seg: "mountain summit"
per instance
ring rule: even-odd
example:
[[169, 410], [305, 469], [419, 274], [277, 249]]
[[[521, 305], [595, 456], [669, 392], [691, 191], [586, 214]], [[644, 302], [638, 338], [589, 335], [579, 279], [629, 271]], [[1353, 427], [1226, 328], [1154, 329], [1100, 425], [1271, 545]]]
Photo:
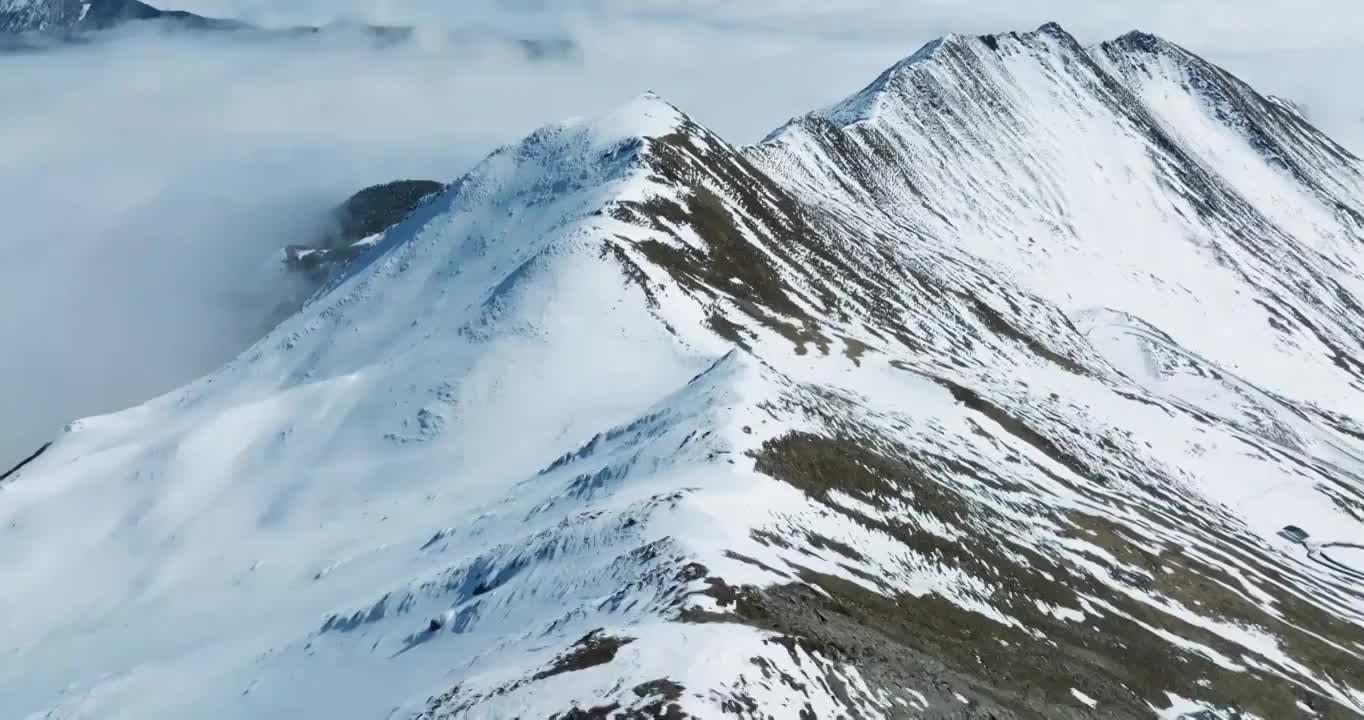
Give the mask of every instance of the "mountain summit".
[[23, 717], [668, 718], [1364, 718], [1364, 165], [1288, 108], [1175, 45], [1140, 33], [1087, 49], [1055, 24], [1031, 33], [943, 38], [896, 65], [846, 101], [792, 120], [756, 146], [736, 147], [651, 93], [602, 118], [545, 127], [432, 193], [333, 271], [319, 296], [226, 367], [184, 388], [118, 414], [82, 419], [0, 484], [0, 587], [4, 587], [0, 705]]

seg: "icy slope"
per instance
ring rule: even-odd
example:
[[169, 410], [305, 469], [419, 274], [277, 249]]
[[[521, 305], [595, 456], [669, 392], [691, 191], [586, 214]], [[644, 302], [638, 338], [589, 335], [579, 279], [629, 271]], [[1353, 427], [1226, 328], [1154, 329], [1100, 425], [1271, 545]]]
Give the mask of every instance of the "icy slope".
[[[623, 285], [616, 265], [603, 260], [587, 214], [608, 197], [628, 196], [638, 184], [628, 140], [656, 121], [648, 109], [626, 108], [618, 123], [543, 131], [520, 146], [504, 149], [392, 231], [365, 267], [213, 377], [125, 413], [81, 421], [52, 448], [46, 464], [29, 466], [5, 488], [3, 585], [32, 599], [5, 613], [4, 707], [36, 710], [69, 683], [97, 717], [123, 706], [126, 717], [181, 716], [187, 703], [235, 715], [261, 695], [240, 694], [255, 680], [257, 656], [282, 652], [297, 638], [300, 648], [326, 615], [436, 572], [450, 562], [416, 551], [440, 528], [466, 525], [559, 454], [652, 405], [724, 352], [717, 339], [706, 354], [684, 349], [649, 314], [638, 289]], [[391, 699], [359, 684], [352, 695], [330, 691], [339, 709], [385, 711]], [[514, 520], [488, 524], [493, 533], [520, 533]], [[283, 691], [258, 701], [274, 707], [292, 707]], [[317, 689], [297, 685], [292, 693], [318, 704]], [[70, 527], [71, 512], [89, 520]]]
[[[761, 161], [817, 203], [837, 213], [874, 207], [870, 222], [916, 243], [926, 233], [932, 246], [951, 245], [1049, 301], [1075, 322], [1115, 312], [1136, 316], [1181, 345], [1272, 393], [1306, 406], [1289, 411], [1349, 413], [1359, 407], [1364, 314], [1359, 310], [1362, 227], [1355, 221], [1361, 165], [1324, 137], [1224, 74], [1218, 76], [1260, 118], [1220, 122], [1204, 91], [1164, 73], [1160, 91], [1131, 80], [1137, 94], [1089, 59], [1089, 55], [1055, 25], [1024, 35], [945, 39], [886, 73], [866, 90], [831, 110], [794, 121], [754, 151]], [[1134, 35], [1100, 49], [1107, 62], [1147, 68], [1151, 61], [1143, 44], [1125, 51]], [[1274, 137], [1278, 155], [1265, 155], [1255, 137]], [[1329, 433], [1344, 438], [1356, 430], [1346, 421]], [[1285, 157], [1304, 169], [1295, 175], [1276, 159]], [[1108, 357], [1120, 369], [1131, 362], [1123, 357]], [[1160, 104], [1140, 100], [1159, 92]]]
[[843, 104], [793, 121], [756, 147], [736, 149], [657, 97], [645, 96], [601, 119], [550, 127], [497, 152], [390, 229], [305, 308], [220, 372], [136, 409], [81, 421], [0, 486], [1, 707], [23, 717], [751, 718], [1346, 717], [1364, 717], [1364, 436], [1359, 419], [1357, 162], [1297, 119], [1170, 45], [1124, 40], [1087, 51], [1054, 25], [1030, 34], [942, 39], [899, 64]]
[[[1360, 291], [1360, 164], [1324, 137], [1255, 96], [1257, 119], [1218, 120], [1205, 94], [1166, 72], [1158, 82], [1124, 84], [1096, 64], [1074, 40], [1052, 25], [1035, 33], [984, 38], [949, 37], [891, 70], [866, 90], [835, 108], [794, 122], [758, 149], [777, 172], [844, 207], [878, 206], [890, 216], [1006, 269], [1018, 282], [1071, 313], [1099, 306], [1134, 312], [1180, 339], [1250, 373], [1265, 384], [1341, 410], [1356, 406], [1358, 395], [1336, 395], [1335, 387], [1360, 382], [1361, 309], [1349, 298]], [[1111, 63], [1147, 67], [1155, 61], [1119, 41], [1098, 51]], [[1256, 153], [1251, 135], [1277, 138], [1278, 156]], [[1275, 156], [1309, 168], [1295, 178]], [[1281, 126], [1259, 121], [1268, 114]]]

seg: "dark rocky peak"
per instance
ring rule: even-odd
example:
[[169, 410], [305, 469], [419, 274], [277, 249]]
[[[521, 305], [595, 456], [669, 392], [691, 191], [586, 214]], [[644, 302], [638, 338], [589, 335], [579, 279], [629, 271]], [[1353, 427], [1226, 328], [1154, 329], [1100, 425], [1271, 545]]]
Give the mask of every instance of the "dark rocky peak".
[[1137, 65], [1163, 59], [1177, 66], [1196, 70], [1198, 74], [1206, 76], [1216, 74], [1230, 76], [1230, 74], [1183, 47], [1161, 37], [1144, 31], [1134, 30], [1112, 40], [1103, 42], [1092, 48], [1091, 53], [1098, 57], [1106, 58], [1113, 62], [1128, 65]]
[[1270, 164], [1295, 176], [1299, 181], [1312, 185], [1320, 184], [1322, 168], [1358, 178], [1357, 158], [1311, 124], [1301, 110], [1290, 103], [1260, 93], [1230, 72], [1177, 44], [1150, 33], [1133, 31], [1114, 40], [1102, 43], [1090, 51], [1094, 57], [1130, 86], [1138, 89], [1145, 83], [1166, 78], [1200, 99], [1219, 123], [1241, 134]]
[[1138, 30], [1133, 30], [1116, 39], [1102, 44], [1108, 46], [1114, 46], [1133, 51], [1153, 54], [1177, 48], [1173, 44], [1153, 34]]
[[[34, 51], [94, 40], [100, 33], [134, 23], [150, 23], [167, 30], [247, 33], [263, 39], [299, 39], [340, 36], [367, 40], [380, 48], [409, 42], [417, 32], [415, 27], [342, 22], [268, 29], [240, 20], [208, 17], [177, 10], [163, 10], [138, 0], [0, 0], [0, 52]], [[465, 46], [491, 45], [519, 52], [529, 61], [559, 62], [574, 61], [580, 58], [580, 49], [571, 37], [554, 35], [526, 36], [488, 30], [451, 30], [447, 38], [450, 43]]]
[[444, 185], [436, 181], [406, 179], [370, 186], [354, 194], [335, 210], [339, 221], [337, 244], [347, 244], [378, 233], [399, 221], [414, 209], [425, 197], [443, 189]]
[[320, 285], [352, 260], [376, 244], [376, 236], [405, 218], [429, 196], [445, 188], [445, 184], [427, 180], [399, 180], [364, 188], [333, 209], [325, 229], [319, 238], [309, 243], [290, 245], [285, 248], [285, 264], [292, 270], [308, 274]]

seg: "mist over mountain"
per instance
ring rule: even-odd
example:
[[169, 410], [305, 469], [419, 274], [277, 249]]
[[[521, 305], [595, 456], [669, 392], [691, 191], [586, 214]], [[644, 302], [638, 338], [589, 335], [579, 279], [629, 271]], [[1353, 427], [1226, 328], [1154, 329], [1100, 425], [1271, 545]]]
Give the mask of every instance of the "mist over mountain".
[[[718, 35], [706, 29], [604, 22], [569, 29], [552, 22], [493, 23], [494, 18], [421, 26], [407, 43], [377, 43], [332, 14], [259, 24], [269, 31], [305, 22], [338, 28], [318, 34], [195, 31], [153, 22], [132, 22], [70, 40], [42, 40], [42, 51], [0, 56], [0, 96], [19, 99], [0, 113], [0, 215], [7, 219], [0, 245], [8, 262], [0, 266], [0, 333], [25, 339], [0, 355], [0, 467], [18, 462], [73, 418], [127, 408], [210, 371], [248, 346], [304, 293], [278, 265], [281, 247], [314, 243], [330, 209], [363, 187], [402, 178], [452, 181], [492, 148], [519, 138], [544, 123], [603, 112], [648, 86], [664, 92], [731, 137], [754, 141], [791, 114], [825, 102], [902, 54], [903, 41], [822, 46], [839, 59], [835, 64], [800, 40]], [[567, 33], [580, 53], [540, 56], [525, 52], [517, 38], [557, 38]], [[410, 16], [356, 18], [348, 23], [411, 22]], [[202, 11], [205, 17], [256, 18]]]

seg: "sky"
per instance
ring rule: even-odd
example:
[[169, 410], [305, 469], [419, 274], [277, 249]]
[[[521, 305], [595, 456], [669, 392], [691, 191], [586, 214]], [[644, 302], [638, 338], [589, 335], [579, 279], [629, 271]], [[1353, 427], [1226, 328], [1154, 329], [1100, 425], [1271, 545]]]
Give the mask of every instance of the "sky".
[[[271, 42], [130, 30], [93, 45], [0, 59], [0, 326], [0, 471], [27, 454], [74, 418], [126, 408], [210, 371], [259, 338], [286, 305], [305, 291], [279, 268], [279, 248], [314, 236], [329, 207], [367, 184], [403, 177], [452, 180], [498, 144], [513, 141], [544, 123], [601, 112], [647, 89], [656, 91], [734, 142], [754, 142], [786, 119], [853, 93], [887, 67], [937, 35], [1030, 29], [1055, 19], [1087, 44], [1139, 28], [1163, 34], [1242, 75], [1263, 90], [1297, 99], [1321, 126], [1364, 153], [1364, 87], [1352, 74], [1364, 58], [1364, 4], [1353, 0], [1199, 0], [1042, 0], [1023, 4], [1012, 0], [750, 0], [501, 0], [170, 0], [161, 6], [277, 26], [349, 21], [420, 25], [416, 42], [382, 50], [354, 38]], [[578, 51], [564, 60], [533, 61], [500, 39], [513, 35], [571, 39]]]

